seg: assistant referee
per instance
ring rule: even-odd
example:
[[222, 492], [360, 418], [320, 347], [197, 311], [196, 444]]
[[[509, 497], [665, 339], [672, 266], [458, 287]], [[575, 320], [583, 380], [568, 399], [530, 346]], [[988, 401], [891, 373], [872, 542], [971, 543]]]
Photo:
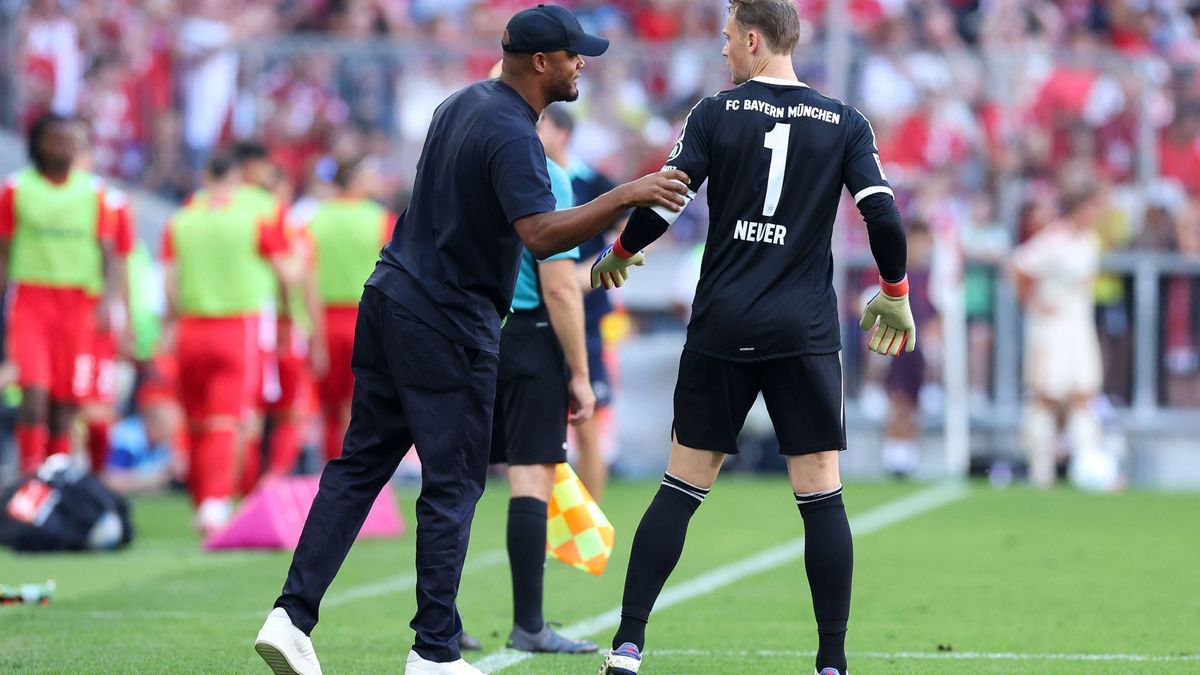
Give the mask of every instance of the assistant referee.
[[422, 489], [417, 505], [415, 642], [407, 660], [406, 673], [470, 673], [478, 671], [460, 659], [458, 639], [463, 628], [455, 603], [476, 503], [483, 490], [488, 460], [496, 384], [501, 320], [510, 308], [522, 242], [539, 259], [564, 251], [596, 235], [627, 208], [658, 205], [677, 212], [683, 205], [687, 175], [677, 170], [662, 171], [621, 186], [583, 206], [556, 212], [543, 147], [534, 128], [539, 114], [550, 102], [575, 100], [584, 57], [606, 52], [608, 40], [586, 34], [570, 11], [550, 4], [516, 13], [506, 27], [502, 76], [467, 86], [443, 102], [434, 114], [419, 162], [410, 206], [400, 217], [361, 298], [351, 367], [356, 379], [349, 424], [341, 456], [326, 465], [282, 592], [257, 638], [255, 648], [276, 673], [320, 673], [309, 635], [317, 622], [320, 601], [345, 558], [375, 498], [414, 441], [422, 464]]

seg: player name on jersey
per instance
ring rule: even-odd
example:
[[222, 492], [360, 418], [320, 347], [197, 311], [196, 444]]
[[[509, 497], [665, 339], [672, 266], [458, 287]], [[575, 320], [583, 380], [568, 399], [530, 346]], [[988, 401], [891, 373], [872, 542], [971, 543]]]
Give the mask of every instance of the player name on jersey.
[[777, 106], [758, 99], [726, 99], [725, 104], [725, 110], [742, 110], [754, 112], [761, 112], [769, 116], [777, 118], [810, 118], [836, 125], [841, 122], [841, 114], [814, 106], [802, 104], [791, 106]]
[[742, 220], [737, 220], [734, 230], [734, 238], [751, 242], [762, 242], [782, 246], [787, 232], [787, 227], [773, 223], [761, 223]]

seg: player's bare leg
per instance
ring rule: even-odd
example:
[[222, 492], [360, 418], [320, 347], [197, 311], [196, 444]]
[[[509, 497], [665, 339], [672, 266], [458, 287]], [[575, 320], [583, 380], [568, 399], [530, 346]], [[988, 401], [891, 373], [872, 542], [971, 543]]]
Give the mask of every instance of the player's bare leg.
[[90, 402], [83, 405], [80, 411], [80, 415], [86, 430], [86, 447], [89, 455], [91, 469], [94, 474], [101, 475], [104, 471], [109, 452], [110, 444], [111, 429], [116, 420], [114, 407], [109, 403]]
[[236, 480], [237, 491], [241, 497], [246, 497], [254, 490], [263, 472], [263, 440], [266, 427], [264, 414], [260, 410], [238, 426], [238, 432], [235, 445], [234, 462], [231, 469]]
[[1066, 429], [1073, 455], [1090, 453], [1101, 452], [1104, 439], [1103, 429], [1099, 418], [1091, 404], [1092, 395], [1081, 395], [1072, 398], [1067, 413]]
[[843, 502], [839, 465], [839, 452], [835, 450], [787, 457], [789, 477], [805, 527], [805, 564], [817, 625], [819, 642], [815, 665], [818, 672], [824, 675], [831, 669], [843, 675], [847, 672], [845, 641], [850, 605], [853, 558], [852, 538]]
[[547, 506], [553, 490], [555, 475], [555, 464], [533, 464], [529, 465], [510, 465], [507, 470], [511, 493], [507, 527], [507, 547], [510, 563], [513, 598], [513, 629], [507, 642], [508, 647], [531, 652], [588, 653], [596, 651], [597, 646], [594, 642], [573, 640], [559, 634], [546, 625], [543, 616], [543, 591], [547, 519]]
[[19, 466], [22, 472], [34, 471], [46, 459], [49, 431], [48, 427], [49, 407], [49, 391], [43, 387], [26, 386], [22, 390], [22, 398], [17, 415], [16, 433], [20, 459]]
[[598, 409], [593, 416], [575, 427], [578, 455], [578, 461], [575, 468], [579, 477], [591, 495], [597, 502], [601, 500], [607, 483], [608, 475], [607, 463], [602, 450], [602, 433], [600, 416], [606, 411]]
[[245, 428], [236, 417], [224, 415], [213, 415], [204, 419], [198, 424], [192, 449], [189, 481], [197, 508], [196, 527], [205, 537], [224, 527], [232, 515], [232, 498], [241, 466], [239, 458], [239, 441]]
[[608, 654], [600, 672], [618, 674], [636, 673], [645, 641], [645, 629], [653, 605], [681, 555], [690, 519], [707, 495], [718, 475], [726, 455], [722, 453], [685, 447], [674, 438], [667, 471], [656, 495], [644, 514], [634, 537], [624, 589], [620, 624], [612, 643], [613, 651]]
[[1034, 486], [1045, 489], [1053, 486], [1056, 478], [1056, 441], [1058, 430], [1057, 414], [1059, 405], [1046, 397], [1035, 395], [1029, 403], [1024, 422], [1025, 446], [1029, 464], [1029, 479]]
[[48, 454], [71, 454], [73, 448], [72, 437], [75, 421], [78, 415], [79, 406], [73, 403], [51, 401], [49, 413], [49, 427]]

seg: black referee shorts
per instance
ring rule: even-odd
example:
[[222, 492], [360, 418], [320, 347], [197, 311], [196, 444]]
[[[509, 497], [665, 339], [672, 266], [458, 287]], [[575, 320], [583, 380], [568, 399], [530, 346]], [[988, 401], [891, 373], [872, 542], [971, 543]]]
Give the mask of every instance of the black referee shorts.
[[690, 448], [738, 454], [737, 437], [758, 394], [762, 393], [780, 445], [780, 452], [786, 456], [846, 449], [840, 354], [803, 355], [753, 362], [740, 362], [717, 359], [685, 349], [682, 354], [674, 399], [674, 434], [679, 443]]
[[562, 351], [544, 306], [535, 310], [515, 312], [509, 319], [501, 334], [499, 373], [493, 419], [491, 463], [506, 463], [512, 465], [556, 464], [566, 461], [567, 420], [569, 404], [568, 387], [568, 372]]

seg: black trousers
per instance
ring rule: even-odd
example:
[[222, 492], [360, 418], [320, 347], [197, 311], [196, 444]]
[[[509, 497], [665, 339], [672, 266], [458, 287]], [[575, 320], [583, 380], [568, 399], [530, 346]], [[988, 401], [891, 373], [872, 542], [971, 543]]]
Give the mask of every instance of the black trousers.
[[283, 591], [275, 606], [285, 608], [295, 626], [309, 634], [317, 622], [320, 601], [343, 562], [377, 496], [414, 442], [422, 465], [422, 490], [417, 502], [416, 583], [417, 612], [410, 625], [416, 634], [414, 649], [425, 659], [442, 662], [460, 659], [458, 641], [463, 626], [455, 605], [475, 507], [485, 485], [498, 363], [496, 354], [464, 347], [445, 338], [380, 291], [367, 286], [360, 304], [352, 360], [355, 382], [350, 421], [341, 456], [327, 464], [296, 550]]

